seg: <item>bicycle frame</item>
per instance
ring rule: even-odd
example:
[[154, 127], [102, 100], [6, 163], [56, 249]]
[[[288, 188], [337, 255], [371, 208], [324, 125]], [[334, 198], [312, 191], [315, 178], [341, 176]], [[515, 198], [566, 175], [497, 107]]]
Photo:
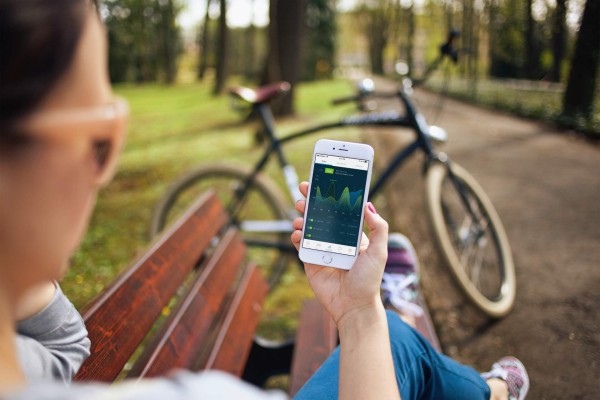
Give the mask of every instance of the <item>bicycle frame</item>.
[[[258, 114], [263, 122], [269, 145], [248, 178], [236, 192], [234, 198], [228, 206], [228, 211], [234, 220], [240, 227], [242, 231], [255, 232], [289, 233], [293, 230], [290, 219], [283, 221], [235, 221], [235, 216], [246, 194], [256, 177], [263, 169], [274, 153], [283, 172], [290, 195], [294, 201], [304, 199], [298, 188], [298, 176], [294, 167], [288, 162], [282, 149], [284, 144], [316, 132], [336, 128], [354, 126], [384, 126], [412, 128], [416, 135], [416, 139], [396, 154], [372, 185], [370, 191], [370, 197], [375, 197], [393, 173], [414, 153], [418, 150], [422, 150], [425, 154], [427, 163], [433, 160], [442, 160], [446, 157], [441, 157], [435, 152], [428, 134], [430, 128], [427, 124], [424, 117], [418, 112], [412, 103], [408, 94], [410, 87], [405, 80], [405, 88], [395, 93], [380, 95], [380, 97], [399, 98], [404, 105], [406, 111], [404, 115], [394, 112], [381, 113], [348, 117], [336, 122], [315, 126], [280, 138], [276, 136], [272, 112], [268, 105], [264, 104], [255, 105], [253, 111]], [[283, 249], [281, 244], [253, 240], [250, 244], [259, 246], [272, 247]]]
[[[402, 166], [409, 157], [418, 150], [422, 150], [425, 154], [425, 171], [431, 162], [436, 161], [444, 163], [448, 169], [450, 179], [456, 187], [469, 214], [474, 215], [473, 210], [465, 194], [461, 184], [453, 173], [447, 156], [443, 153], [437, 153], [434, 149], [430, 140], [431, 128], [427, 123], [423, 115], [418, 112], [409, 97], [412, 90], [413, 82], [408, 78], [403, 80], [403, 88], [395, 93], [381, 95], [377, 97], [399, 98], [405, 109], [405, 116], [397, 113], [387, 114], [372, 114], [346, 118], [338, 122], [316, 126], [287, 136], [280, 139], [275, 135], [274, 119], [270, 108], [265, 104], [253, 105], [253, 112], [259, 115], [263, 122], [269, 143], [268, 147], [241, 189], [237, 190], [234, 198], [227, 208], [234, 223], [237, 223], [242, 231], [265, 232], [291, 232], [293, 228], [290, 220], [284, 221], [236, 221], [237, 212], [243, 201], [244, 197], [258, 175], [263, 169], [274, 152], [283, 171], [288, 190], [293, 200], [297, 201], [303, 198], [298, 188], [298, 176], [294, 167], [286, 159], [281, 147], [286, 143], [318, 131], [349, 126], [387, 126], [412, 128], [416, 136], [415, 140], [395, 155], [386, 168], [377, 178], [370, 188], [370, 198], [376, 197], [386, 182], [395, 171]], [[440, 49], [440, 56], [426, 72], [423, 78], [414, 83], [422, 84], [441, 62], [445, 57], [449, 57], [456, 63], [457, 53], [453, 47], [453, 41], [459, 35], [457, 31], [451, 31], [449, 35], [447, 41]], [[349, 99], [359, 100], [370, 94], [361, 92], [358, 97], [354, 96]], [[280, 244], [274, 247], [282, 248]]]

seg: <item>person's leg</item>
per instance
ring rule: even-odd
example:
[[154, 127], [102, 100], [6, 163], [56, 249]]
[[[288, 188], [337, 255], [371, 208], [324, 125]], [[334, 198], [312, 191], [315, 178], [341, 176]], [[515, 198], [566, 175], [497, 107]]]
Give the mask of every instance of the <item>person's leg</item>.
[[[394, 312], [388, 311], [388, 324], [397, 380], [403, 400], [424, 398], [439, 399], [504, 399], [508, 398], [521, 400], [525, 398], [529, 385], [526, 369], [519, 361], [511, 357], [504, 358], [495, 363], [491, 371], [484, 374], [486, 381], [474, 370], [438, 353], [417, 331], [407, 324]], [[414, 302], [418, 288], [418, 261], [416, 253], [409, 239], [402, 235], [392, 233], [389, 238], [387, 263], [382, 286], [384, 303], [402, 315], [412, 317], [406, 320], [414, 322], [414, 316], [419, 314], [420, 309]], [[337, 399], [339, 370], [339, 347], [296, 395], [295, 399]]]
[[[405, 323], [394, 312], [387, 312], [390, 338], [398, 385], [403, 400], [427, 398], [434, 399], [490, 399], [490, 388], [476, 371], [440, 354], [416, 331]], [[337, 399], [338, 393], [339, 365], [339, 347], [300, 390], [294, 398], [299, 400], [310, 399]]]
[[[390, 233], [388, 241], [388, 259], [386, 263], [382, 286], [382, 297], [385, 306], [400, 315], [403, 320], [414, 328], [416, 320], [423, 312], [417, 301], [419, 295], [419, 261], [413, 245], [407, 237], [398, 233]], [[520, 361], [513, 357], [503, 357], [492, 366], [492, 370], [481, 375], [490, 388], [492, 400], [521, 400], [525, 398], [529, 387], [529, 381], [526, 369]], [[447, 367], [442, 365], [442, 369]]]
[[[421, 394], [428, 398], [482, 398], [480, 393], [483, 389], [483, 398], [489, 398], [489, 389], [485, 383], [473, 369], [461, 365], [447, 357], [437, 353], [421, 335], [414, 329], [415, 321], [423, 312], [417, 301], [419, 294], [419, 261], [413, 245], [407, 237], [398, 233], [390, 233], [388, 241], [388, 255], [382, 285], [382, 297], [388, 311], [388, 323], [390, 327], [390, 336], [395, 357], [411, 358], [410, 353], [418, 352], [413, 369], [397, 369], [397, 378], [404, 398], [420, 398]], [[398, 316], [408, 324], [400, 323]]]
[[294, 400], [315, 400], [336, 399], [338, 398], [339, 376], [339, 356], [340, 350], [338, 346], [335, 350], [326, 360], [321, 366], [302, 387], [294, 397]]
[[498, 378], [487, 379], [486, 381], [491, 391], [490, 400], [503, 400], [508, 399], [508, 388], [506, 382]]
[[390, 338], [396, 371], [396, 375], [402, 399], [476, 399], [488, 400], [490, 396], [490, 388], [475, 370], [459, 363], [444, 355], [439, 353], [413, 328], [400, 319], [396, 313], [388, 311], [388, 322], [390, 329]]

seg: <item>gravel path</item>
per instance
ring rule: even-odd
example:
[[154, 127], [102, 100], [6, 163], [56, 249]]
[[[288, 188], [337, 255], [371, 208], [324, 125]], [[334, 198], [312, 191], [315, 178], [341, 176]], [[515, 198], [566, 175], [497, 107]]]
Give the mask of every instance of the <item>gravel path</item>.
[[[451, 139], [442, 149], [474, 175], [489, 195], [503, 220], [513, 251], [517, 272], [517, 302], [511, 314], [499, 321], [490, 321], [471, 306], [457, 289], [431, 242], [425, 211], [420, 155], [410, 161], [387, 186], [385, 194], [375, 201], [379, 211], [390, 220], [392, 228], [408, 235], [414, 242], [423, 266], [423, 286], [445, 353], [480, 370], [487, 370], [492, 362], [501, 356], [509, 354], [519, 357], [528, 368], [532, 384], [529, 399], [600, 399], [600, 242], [600, 146], [557, 131], [552, 127], [446, 99], [440, 116], [433, 121], [447, 130]], [[376, 167], [386, 162], [394, 150], [412, 138], [412, 131], [377, 131], [365, 133], [365, 139], [376, 148]], [[428, 120], [432, 119], [439, 96], [418, 90], [414, 98]], [[392, 87], [389, 83], [377, 82], [377, 88]]]

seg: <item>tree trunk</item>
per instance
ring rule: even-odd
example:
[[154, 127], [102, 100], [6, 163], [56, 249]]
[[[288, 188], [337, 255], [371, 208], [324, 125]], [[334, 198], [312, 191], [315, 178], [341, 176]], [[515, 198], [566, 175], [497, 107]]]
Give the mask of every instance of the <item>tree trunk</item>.
[[164, 57], [165, 81], [168, 85], [174, 83], [177, 71], [176, 65], [177, 49], [177, 42], [175, 28], [176, 22], [174, 16], [174, 9], [173, 0], [169, 0], [166, 5], [166, 9], [162, 14], [163, 39], [164, 41]]
[[370, 15], [370, 20], [368, 36], [371, 71], [373, 74], [380, 75], [384, 75], [383, 53], [387, 43], [387, 34], [389, 21], [387, 21], [386, 12], [387, 10], [380, 6], [369, 11]]
[[454, 26], [454, 15], [453, 4], [450, 2], [446, 2], [444, 6], [444, 14], [446, 21], [446, 32], [449, 32], [457, 27]]
[[213, 94], [216, 95], [220, 94], [224, 88], [227, 76], [228, 42], [228, 31], [226, 15], [227, 17], [227, 0], [220, 0], [220, 11], [218, 33], [218, 38], [216, 56], [216, 76], [215, 85], [213, 89]]
[[283, 80], [291, 84], [291, 92], [272, 103], [273, 113], [278, 116], [294, 114], [294, 92], [295, 86], [299, 79], [301, 60], [301, 55], [304, 12], [306, 8], [306, 0], [289, 1], [283, 0], [270, 0], [269, 15], [270, 19], [269, 30], [269, 51], [264, 73], [261, 80], [263, 84]]
[[199, 80], [203, 80], [205, 76], [208, 62], [209, 48], [209, 42], [210, 44], [209, 35], [210, 35], [209, 26], [210, 19], [209, 12], [209, 8], [212, 0], [206, 0], [206, 9], [204, 18], [203, 22], [202, 31], [201, 35], [199, 39], [199, 53], [198, 76], [197, 74]]
[[475, 100], [478, 94], [479, 66], [479, 56], [480, 34], [480, 16], [478, 11], [473, 6], [472, 11], [472, 15], [473, 25], [471, 29], [471, 36], [469, 48], [470, 62], [469, 75], [470, 73], [470, 94]]
[[472, 49], [473, 11], [473, 0], [463, 0], [462, 26], [461, 37], [462, 47], [466, 49], [466, 51], [460, 64], [460, 70], [463, 77], [470, 78], [472, 70]]
[[496, 51], [498, 43], [497, 42], [497, 30], [496, 30], [498, 11], [498, 7], [497, 0], [488, 0], [488, 12], [487, 41], [488, 47], [487, 51], [488, 65], [487, 75], [492, 76], [494, 71], [494, 66], [497, 58]]
[[369, 52], [371, 68], [371, 73], [377, 75], [384, 75], [383, 66], [383, 47], [381, 41], [377, 38], [371, 37], [369, 44]]
[[245, 61], [244, 74], [247, 79], [253, 79], [255, 76], [255, 53], [256, 27], [254, 23], [254, 0], [250, 0], [251, 6], [251, 18], [249, 27], [247, 29], [245, 40], [246, 40], [245, 47], [244, 57]]
[[414, 42], [416, 26], [415, 20], [414, 5], [414, 1], [411, 1], [410, 5], [407, 11], [408, 32], [407, 37], [406, 57], [407, 63], [409, 67], [409, 75], [411, 78], [414, 77], [414, 69], [415, 65], [414, 60]]
[[524, 48], [525, 52], [524, 58], [525, 62], [525, 74], [526, 78], [531, 79], [535, 78], [538, 62], [536, 54], [534, 34], [535, 34], [535, 21], [533, 17], [532, 4], [533, 6], [533, 0], [526, 0], [525, 4], [526, 6], [525, 12], [526, 20], [526, 25], [524, 33], [524, 40], [525, 44]]
[[552, 41], [553, 63], [548, 77], [551, 82], [560, 82], [561, 78], [561, 68], [565, 53], [566, 35], [566, 0], [556, 0], [556, 7], [553, 14]]
[[597, 81], [597, 76], [600, 58], [600, 13], [600, 1], [596, 0], [587, 0], [583, 14], [572, 60], [568, 83], [564, 96], [563, 109], [563, 114], [568, 117], [573, 117], [582, 116], [589, 120], [593, 114], [594, 103], [594, 97]]

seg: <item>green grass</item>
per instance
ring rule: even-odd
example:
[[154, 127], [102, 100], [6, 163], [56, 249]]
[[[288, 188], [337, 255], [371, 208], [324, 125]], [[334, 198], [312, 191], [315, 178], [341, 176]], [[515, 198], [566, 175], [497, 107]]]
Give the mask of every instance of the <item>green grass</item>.
[[[89, 230], [72, 261], [72, 265], [61, 286], [77, 307], [81, 307], [111, 282], [148, 244], [147, 232], [153, 207], [173, 179], [196, 165], [217, 162], [225, 162], [252, 165], [262, 153], [262, 148], [254, 143], [255, 123], [243, 124], [239, 115], [230, 109], [228, 96], [211, 97], [209, 85], [191, 84], [171, 87], [156, 85], [115, 87], [115, 91], [129, 100], [132, 110], [128, 140], [121, 157], [118, 172], [112, 183], [101, 191]], [[301, 85], [297, 93], [297, 116], [278, 122], [281, 134], [322, 122], [334, 120], [348, 111], [333, 108], [328, 104], [332, 98], [349, 94], [352, 89], [346, 81], [328, 81]], [[293, 331], [302, 299], [311, 295], [302, 273], [297, 269], [283, 277], [280, 289], [269, 297], [261, 329], [275, 337], [288, 335]], [[290, 143], [286, 148], [286, 153], [302, 179], [308, 178], [310, 157], [314, 143], [319, 137], [331, 137], [349, 140], [358, 140], [358, 131], [346, 129], [338, 132], [325, 132]], [[283, 188], [283, 178], [272, 161], [266, 172]]]
[[574, 129], [600, 139], [600, 96], [596, 96], [595, 107], [596, 111], [590, 121], [582, 118], [566, 119], [561, 115], [562, 109], [563, 86], [546, 82], [481, 79], [475, 87], [466, 79], [455, 76], [451, 77], [447, 87], [443, 76], [439, 74], [428, 81], [426, 86], [430, 89], [439, 92], [446, 92], [448, 95], [480, 105], [512, 113], [519, 116], [557, 123], [561, 126]]

